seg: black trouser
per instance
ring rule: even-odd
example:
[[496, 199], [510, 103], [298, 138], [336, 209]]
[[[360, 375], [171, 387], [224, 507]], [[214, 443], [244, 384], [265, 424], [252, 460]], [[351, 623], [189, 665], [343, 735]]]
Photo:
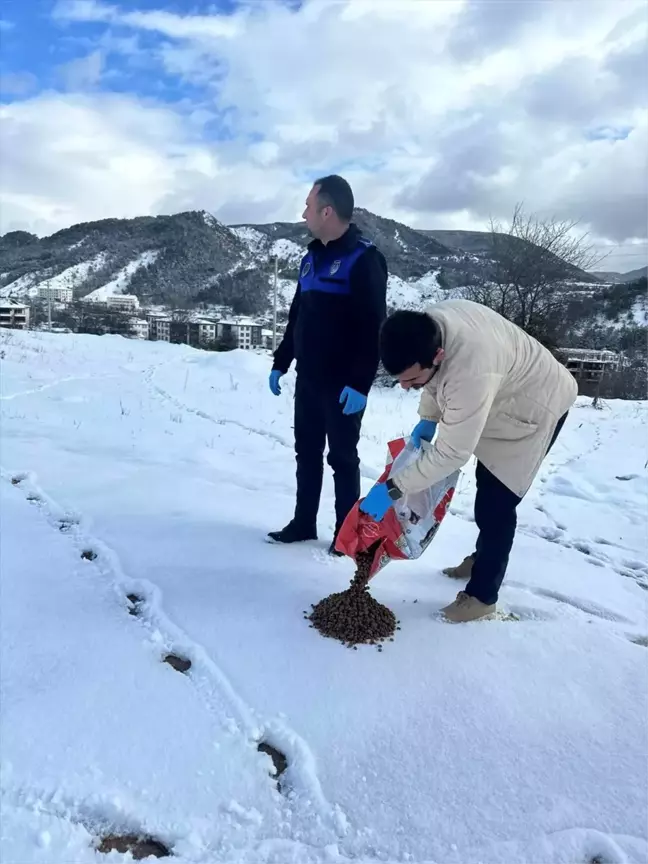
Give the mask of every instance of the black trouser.
[[334, 473], [336, 521], [337, 529], [360, 496], [360, 475], [357, 448], [360, 434], [363, 412], [345, 416], [339, 398], [343, 387], [327, 388], [298, 375], [295, 394], [295, 416], [294, 427], [297, 468], [297, 494], [295, 521], [307, 530], [315, 528], [323, 480], [323, 456], [327, 439], [329, 448], [328, 462]]
[[[476, 479], [475, 520], [479, 530], [471, 577], [466, 588], [466, 593], [489, 605], [497, 602], [499, 590], [505, 575], [517, 525], [517, 516], [516, 509], [522, 499], [516, 495], [490, 472], [482, 463], [478, 461], [476, 471]], [[566, 413], [558, 422], [546, 453], [551, 450], [567, 418]]]

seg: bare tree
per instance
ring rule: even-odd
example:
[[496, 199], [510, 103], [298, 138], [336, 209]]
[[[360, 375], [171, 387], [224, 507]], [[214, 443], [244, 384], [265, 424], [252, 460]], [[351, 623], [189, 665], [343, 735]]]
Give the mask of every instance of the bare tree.
[[588, 234], [576, 235], [574, 231], [578, 222], [551, 218], [545, 219], [524, 213], [523, 204], [517, 204], [509, 227], [504, 231], [500, 223], [490, 220], [490, 265], [476, 282], [468, 288], [466, 296], [494, 309], [551, 347], [555, 347], [554, 335], [558, 327], [565, 299], [565, 284], [582, 279], [582, 271], [591, 269], [602, 259], [587, 242]]

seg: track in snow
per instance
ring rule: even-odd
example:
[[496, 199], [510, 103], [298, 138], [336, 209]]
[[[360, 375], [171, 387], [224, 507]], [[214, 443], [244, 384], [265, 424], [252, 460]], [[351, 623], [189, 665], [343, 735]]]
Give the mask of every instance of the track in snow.
[[[317, 776], [315, 759], [306, 741], [281, 718], [258, 718], [255, 711], [240, 695], [217, 663], [206, 650], [169, 619], [163, 608], [162, 595], [158, 587], [147, 580], [133, 579], [124, 572], [116, 552], [102, 541], [85, 530], [85, 520], [81, 514], [64, 510], [39, 485], [34, 473], [0, 471], [0, 476], [22, 492], [27, 500], [43, 514], [53, 529], [68, 536], [82, 559], [112, 585], [126, 614], [130, 614], [147, 632], [148, 639], [155, 645], [162, 662], [166, 653], [189, 659], [192, 664], [187, 677], [218, 724], [232, 734], [242, 735], [249, 743], [266, 756], [265, 768], [270, 782], [274, 779], [283, 796], [289, 799], [285, 806], [287, 823], [296, 808], [304, 812], [312, 811], [312, 818], [330, 832], [330, 842], [335, 843], [348, 834], [349, 824], [344, 813], [326, 799]], [[15, 806], [35, 810], [85, 826], [109, 825], [111, 814], [105, 813], [98, 805], [80, 806], [46, 790], [4, 790], [3, 797]], [[223, 716], [220, 704], [224, 700], [231, 706], [232, 716]], [[277, 770], [277, 755], [286, 757], [287, 765]], [[129, 824], [126, 831], [141, 830], [141, 826]]]

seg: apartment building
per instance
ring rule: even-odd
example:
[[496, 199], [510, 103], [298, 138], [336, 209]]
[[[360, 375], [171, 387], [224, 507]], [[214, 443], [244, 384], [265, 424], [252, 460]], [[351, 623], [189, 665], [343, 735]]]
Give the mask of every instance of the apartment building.
[[118, 294], [117, 294], [107, 296], [107, 304], [109, 308], [121, 311], [133, 311], [139, 309], [139, 300], [136, 295]]
[[148, 315], [149, 333], [148, 338], [155, 341], [170, 341], [171, 331], [171, 319], [158, 315]]
[[[249, 318], [235, 318], [218, 320], [206, 318], [199, 318], [195, 320], [176, 320], [160, 311], [147, 314], [148, 336], [144, 336], [142, 331], [141, 337], [155, 340], [186, 343], [198, 347], [204, 347], [218, 343], [228, 347], [246, 350], [259, 349], [272, 349], [272, 331], [261, 323]], [[278, 340], [280, 340], [284, 328], [278, 328]]]
[[41, 299], [68, 304], [73, 302], [74, 295], [73, 289], [69, 287], [42, 285], [38, 287], [38, 297]]
[[0, 302], [0, 327], [6, 328], [27, 330], [29, 326], [30, 314], [30, 310], [29, 306], [10, 299], [2, 299]]
[[216, 342], [218, 334], [218, 324], [216, 321], [202, 320], [197, 321], [198, 331], [198, 341], [199, 345], [206, 345]]
[[233, 319], [218, 321], [218, 331], [217, 335], [218, 339], [226, 338], [231, 336], [239, 349], [249, 350], [253, 348], [257, 348], [262, 347], [262, 325], [251, 319]]
[[597, 382], [606, 374], [617, 372], [621, 368], [623, 361], [623, 355], [609, 350], [573, 349], [560, 349], [566, 357], [566, 367], [579, 382]]
[[150, 332], [149, 321], [145, 319], [139, 319], [131, 319], [131, 327], [133, 335], [137, 338], [147, 340]]

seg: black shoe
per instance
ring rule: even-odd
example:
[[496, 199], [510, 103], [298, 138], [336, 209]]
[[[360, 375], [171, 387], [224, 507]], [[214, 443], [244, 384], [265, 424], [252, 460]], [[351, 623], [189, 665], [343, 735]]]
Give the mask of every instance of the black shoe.
[[281, 530], [271, 532], [267, 535], [270, 540], [279, 543], [289, 544], [297, 542], [303, 542], [313, 540], [317, 540], [317, 532], [315, 528], [305, 528], [292, 521]]
[[328, 554], [334, 557], [345, 557], [344, 553], [341, 552], [336, 549], [336, 544], [340, 529], [342, 525], [337, 525], [334, 534], [334, 536], [328, 551]]
[[336, 549], [335, 545], [337, 540], [334, 538], [328, 550], [328, 554], [334, 557], [345, 557], [345, 554]]

